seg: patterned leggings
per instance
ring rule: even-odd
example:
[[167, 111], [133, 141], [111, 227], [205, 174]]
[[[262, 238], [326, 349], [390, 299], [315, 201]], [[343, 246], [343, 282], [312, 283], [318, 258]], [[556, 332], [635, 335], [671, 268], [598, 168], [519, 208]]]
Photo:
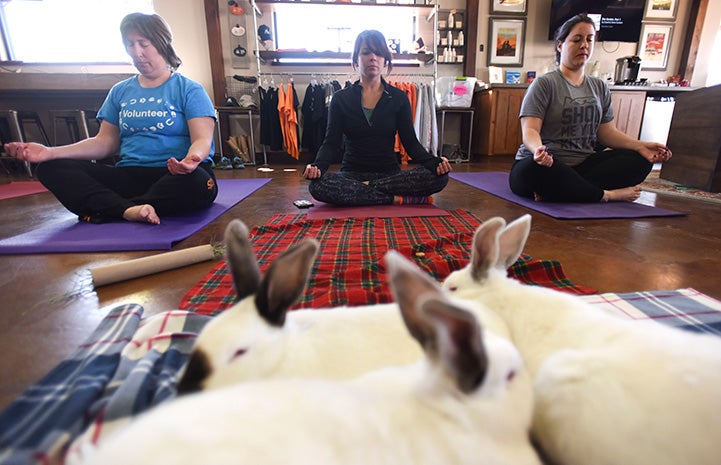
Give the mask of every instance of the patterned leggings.
[[418, 167], [389, 173], [352, 172], [348, 171], [334, 172], [327, 172], [320, 178], [311, 181], [309, 188], [310, 193], [316, 200], [335, 205], [355, 206], [370, 205], [388, 205], [393, 203], [395, 196], [429, 196], [442, 190], [448, 184], [448, 175], [439, 176], [423, 167]]

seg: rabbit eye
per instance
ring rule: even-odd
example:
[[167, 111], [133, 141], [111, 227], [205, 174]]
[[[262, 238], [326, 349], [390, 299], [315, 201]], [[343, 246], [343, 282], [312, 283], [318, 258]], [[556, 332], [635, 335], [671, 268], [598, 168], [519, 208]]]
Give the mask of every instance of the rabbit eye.
[[230, 361], [232, 361], [239, 357], [243, 355], [247, 352], [247, 349], [241, 348], [236, 351], [231, 358]]
[[516, 374], [515, 370], [512, 370], [508, 373], [507, 378], [507, 382], [509, 383], [515, 378]]
[[448, 291], [453, 292], [457, 291], [458, 288], [456, 286], [452, 286], [448, 288]]

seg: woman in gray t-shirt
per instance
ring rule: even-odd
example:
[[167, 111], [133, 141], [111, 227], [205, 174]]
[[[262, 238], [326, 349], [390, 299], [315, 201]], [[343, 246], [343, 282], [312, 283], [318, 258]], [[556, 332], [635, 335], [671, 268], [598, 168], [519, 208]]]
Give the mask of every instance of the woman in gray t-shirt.
[[556, 37], [556, 55], [559, 68], [536, 79], [529, 87], [524, 97], [520, 113], [523, 136], [523, 143], [518, 150], [509, 181], [512, 191], [518, 195], [539, 200], [564, 202], [635, 201], [640, 195], [639, 184], [646, 178], [654, 163], [666, 161], [671, 157], [671, 152], [664, 144], [635, 140], [615, 128], [610, 91], [604, 81], [584, 74], [584, 68], [593, 51], [596, 30], [593, 22], [587, 15], [576, 15], [560, 27]]

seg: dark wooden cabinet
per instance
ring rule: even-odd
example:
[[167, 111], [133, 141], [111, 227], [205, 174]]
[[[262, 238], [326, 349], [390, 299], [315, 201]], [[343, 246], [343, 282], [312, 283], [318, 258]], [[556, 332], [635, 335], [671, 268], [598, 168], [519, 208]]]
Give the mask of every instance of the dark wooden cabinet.
[[483, 155], [508, 155], [516, 153], [522, 141], [522, 136], [519, 118], [520, 107], [526, 88], [524, 87], [518, 88], [492, 87], [475, 94], [473, 104], [476, 115], [472, 143], [472, 153]]
[[660, 177], [683, 185], [713, 192], [721, 192], [721, 107], [717, 104], [721, 99], [721, 85], [712, 86], [677, 95], [675, 103], [673, 117], [667, 143], [673, 152], [673, 157], [662, 165]]

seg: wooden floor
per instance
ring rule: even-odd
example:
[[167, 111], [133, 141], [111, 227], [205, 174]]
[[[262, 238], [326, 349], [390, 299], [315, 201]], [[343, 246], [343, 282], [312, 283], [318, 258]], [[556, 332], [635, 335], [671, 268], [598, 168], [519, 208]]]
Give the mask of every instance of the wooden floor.
[[[0, 409], [4, 409], [13, 399], [57, 364], [91, 333], [110, 307], [122, 303], [137, 303], [145, 307], [145, 316], [176, 308], [182, 296], [214, 266], [214, 262], [208, 262], [144, 278], [94, 289], [90, 282], [88, 268], [153, 254], [160, 252], [0, 256], [0, 300]], [[532, 230], [525, 252], [538, 259], [558, 259], [572, 282], [606, 292], [623, 292], [691, 287], [721, 300], [721, 204], [644, 193], [658, 206], [690, 213], [686, 217], [608, 220], [559, 220], [540, 214], [533, 214]], [[220, 240], [228, 220], [239, 218], [251, 226], [263, 224], [274, 214], [298, 212], [291, 201], [309, 197], [306, 181], [300, 178], [300, 165], [273, 165], [274, 171], [268, 174], [249, 167], [244, 170], [218, 171], [219, 178], [271, 177], [272, 181], [195, 235], [174, 247], [180, 249]], [[67, 216], [68, 212], [48, 193], [2, 201], [1, 239], [30, 230], [52, 219]], [[451, 180], [447, 188], [435, 197], [437, 207], [448, 209], [467, 209], [483, 219], [498, 215], [510, 220], [530, 211], [522, 207]], [[455, 171], [507, 171], [511, 163], [511, 157], [493, 157], [454, 166]], [[11, 175], [18, 180], [27, 180], [19, 170]], [[0, 183], [8, 182], [12, 177], [0, 174]]]

